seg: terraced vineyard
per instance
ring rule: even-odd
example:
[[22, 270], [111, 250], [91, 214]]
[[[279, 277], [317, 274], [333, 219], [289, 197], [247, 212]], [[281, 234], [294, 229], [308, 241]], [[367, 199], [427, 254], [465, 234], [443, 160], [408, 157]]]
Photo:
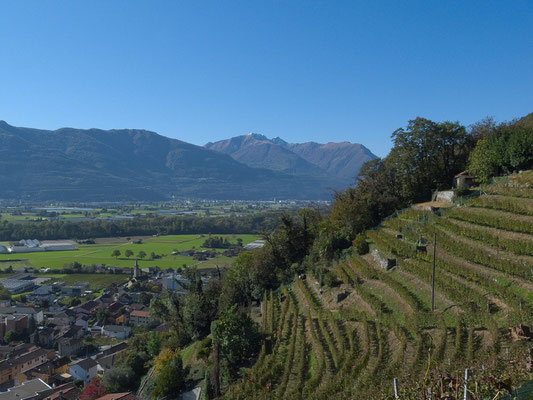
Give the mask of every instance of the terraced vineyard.
[[[533, 194], [530, 174], [525, 174], [524, 181], [514, 180], [511, 185], [498, 184], [492, 187], [489, 194], [467, 201], [465, 206], [450, 208], [437, 213], [410, 209], [384, 222], [380, 228], [367, 233], [371, 244], [371, 254], [350, 256], [332, 267], [338, 277], [338, 286], [321, 289], [314, 278], [300, 279], [274, 293], [267, 293], [262, 304], [262, 325], [265, 339], [257, 362], [226, 393], [227, 399], [368, 399], [393, 398], [393, 377], [398, 379], [400, 398], [422, 398], [429, 393], [462, 393], [462, 375], [465, 367], [470, 369], [473, 381], [502, 374], [512, 378], [515, 384], [525, 376], [527, 358], [531, 351], [531, 342], [512, 339], [510, 328], [533, 324]], [[435, 311], [431, 312], [431, 289], [434, 234], [436, 239]], [[379, 259], [396, 259], [397, 266], [387, 271], [380, 266]], [[485, 390], [482, 385], [472, 384], [471, 392]]]

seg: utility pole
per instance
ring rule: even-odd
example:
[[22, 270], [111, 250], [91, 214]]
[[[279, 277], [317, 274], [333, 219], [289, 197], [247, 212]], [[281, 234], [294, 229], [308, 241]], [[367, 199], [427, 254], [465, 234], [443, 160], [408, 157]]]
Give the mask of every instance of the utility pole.
[[433, 254], [432, 275], [432, 291], [431, 308], [432, 312], [434, 311], [435, 307], [435, 279], [436, 259], [436, 233], [434, 233], [433, 244]]

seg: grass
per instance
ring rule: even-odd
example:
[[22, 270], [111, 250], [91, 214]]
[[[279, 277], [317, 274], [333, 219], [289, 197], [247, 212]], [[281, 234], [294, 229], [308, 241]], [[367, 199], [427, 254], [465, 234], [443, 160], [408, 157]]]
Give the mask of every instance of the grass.
[[189, 365], [192, 357], [195, 353], [201, 341], [197, 341], [185, 347], [180, 351], [180, 355], [185, 366]]
[[[181, 251], [192, 249], [201, 250], [203, 242], [207, 239], [208, 235], [167, 235], [146, 239], [142, 244], [120, 243], [109, 243], [89, 245], [78, 245], [78, 250], [72, 251], [57, 251], [33, 253], [5, 254], [0, 254], [0, 260], [15, 260], [17, 261], [0, 262], [0, 268], [11, 266], [32, 266], [38, 268], [44, 267], [56, 270], [63, 268], [64, 264], [77, 262], [84, 265], [95, 265], [104, 264], [108, 266], [132, 267], [135, 259], [141, 250], [147, 254], [146, 258], [139, 261], [139, 267], [157, 266], [164, 269], [181, 267], [185, 265], [194, 265], [199, 263], [190, 256], [170, 255], [174, 250]], [[216, 265], [231, 265], [234, 259], [221, 256], [198, 265], [201, 268], [212, 268]], [[260, 237], [258, 235], [216, 235], [226, 237], [231, 243], [236, 243], [238, 238], [242, 239], [244, 245]], [[122, 254], [117, 258], [110, 256], [114, 250], [119, 250]], [[130, 258], [125, 257], [125, 250], [131, 250], [135, 254]], [[148, 258], [152, 252], [162, 257], [152, 260]], [[219, 254], [224, 249], [218, 249]]]
[[67, 285], [71, 285], [77, 282], [88, 282], [90, 290], [98, 291], [106, 287], [112, 283], [120, 283], [124, 282], [128, 280], [130, 276], [126, 274], [40, 274], [39, 277], [50, 277], [54, 281], [63, 281]]

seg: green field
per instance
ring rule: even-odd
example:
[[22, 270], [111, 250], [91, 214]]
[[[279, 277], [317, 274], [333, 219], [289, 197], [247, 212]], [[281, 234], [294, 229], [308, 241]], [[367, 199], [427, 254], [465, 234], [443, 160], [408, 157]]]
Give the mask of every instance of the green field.
[[67, 285], [72, 285], [77, 282], [88, 282], [91, 290], [97, 291], [107, 287], [110, 283], [122, 283], [128, 280], [130, 277], [129, 275], [121, 274], [43, 274], [38, 277], [48, 277], [52, 278], [52, 281], [63, 281]]
[[[201, 250], [203, 242], [207, 239], [209, 235], [168, 235], [148, 238], [141, 244], [123, 243], [105, 243], [89, 245], [79, 245], [77, 251], [55, 251], [35, 253], [0, 254], [0, 261], [6, 260], [6, 262], [0, 262], [0, 268], [4, 269], [11, 265], [15, 268], [27, 265], [39, 268], [61, 269], [65, 264], [77, 262], [83, 265], [93, 265], [104, 264], [108, 266], [132, 267], [137, 254], [142, 250], [147, 254], [146, 258], [139, 261], [139, 267], [157, 266], [161, 268], [176, 268], [185, 265], [194, 265], [199, 263], [190, 256], [170, 255], [174, 250], [181, 251], [192, 249]], [[221, 256], [197, 265], [200, 268], [214, 267], [217, 262], [219, 266], [231, 264], [233, 259]], [[260, 237], [256, 235], [215, 235], [226, 237], [231, 243], [236, 243], [239, 237], [246, 244]], [[114, 250], [119, 250], [122, 254], [116, 259], [111, 255]], [[128, 249], [135, 253], [130, 259], [125, 257], [125, 253]], [[162, 257], [154, 260], [149, 259], [152, 252]], [[224, 249], [218, 249], [217, 252], [222, 253]], [[7, 260], [23, 260], [11, 262]]]

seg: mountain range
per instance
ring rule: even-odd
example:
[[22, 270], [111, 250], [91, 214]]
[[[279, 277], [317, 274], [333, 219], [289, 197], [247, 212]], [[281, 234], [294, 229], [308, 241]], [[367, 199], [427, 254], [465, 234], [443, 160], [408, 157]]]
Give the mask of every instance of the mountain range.
[[[55, 131], [16, 127], [0, 120], [0, 199], [16, 199], [34, 201], [72, 201], [83, 202], [106, 201], [156, 201], [174, 198], [235, 199], [250, 200], [297, 199], [319, 200], [331, 198], [332, 189], [342, 189], [349, 181], [348, 176], [355, 176], [359, 167], [363, 162], [375, 157], [363, 146], [346, 143], [321, 145], [315, 143], [289, 144], [278, 138], [269, 140], [259, 135], [250, 135], [229, 139], [239, 150], [225, 151], [221, 141], [202, 147], [166, 137], [150, 131], [133, 129], [112, 130], [63, 128]], [[252, 145], [250, 138], [265, 143]], [[253, 148], [262, 150], [254, 155]]]
[[309, 175], [324, 176], [331, 180], [334, 185], [343, 187], [349, 184], [355, 183], [355, 179], [363, 163], [377, 157], [361, 144], [346, 142], [321, 144], [313, 142], [299, 143], [289, 143], [278, 137], [271, 139], [259, 134], [252, 133], [247, 135], [239, 136], [229, 139], [206, 144], [206, 148], [230, 155], [236, 160], [252, 167], [269, 169], [297, 175]]

